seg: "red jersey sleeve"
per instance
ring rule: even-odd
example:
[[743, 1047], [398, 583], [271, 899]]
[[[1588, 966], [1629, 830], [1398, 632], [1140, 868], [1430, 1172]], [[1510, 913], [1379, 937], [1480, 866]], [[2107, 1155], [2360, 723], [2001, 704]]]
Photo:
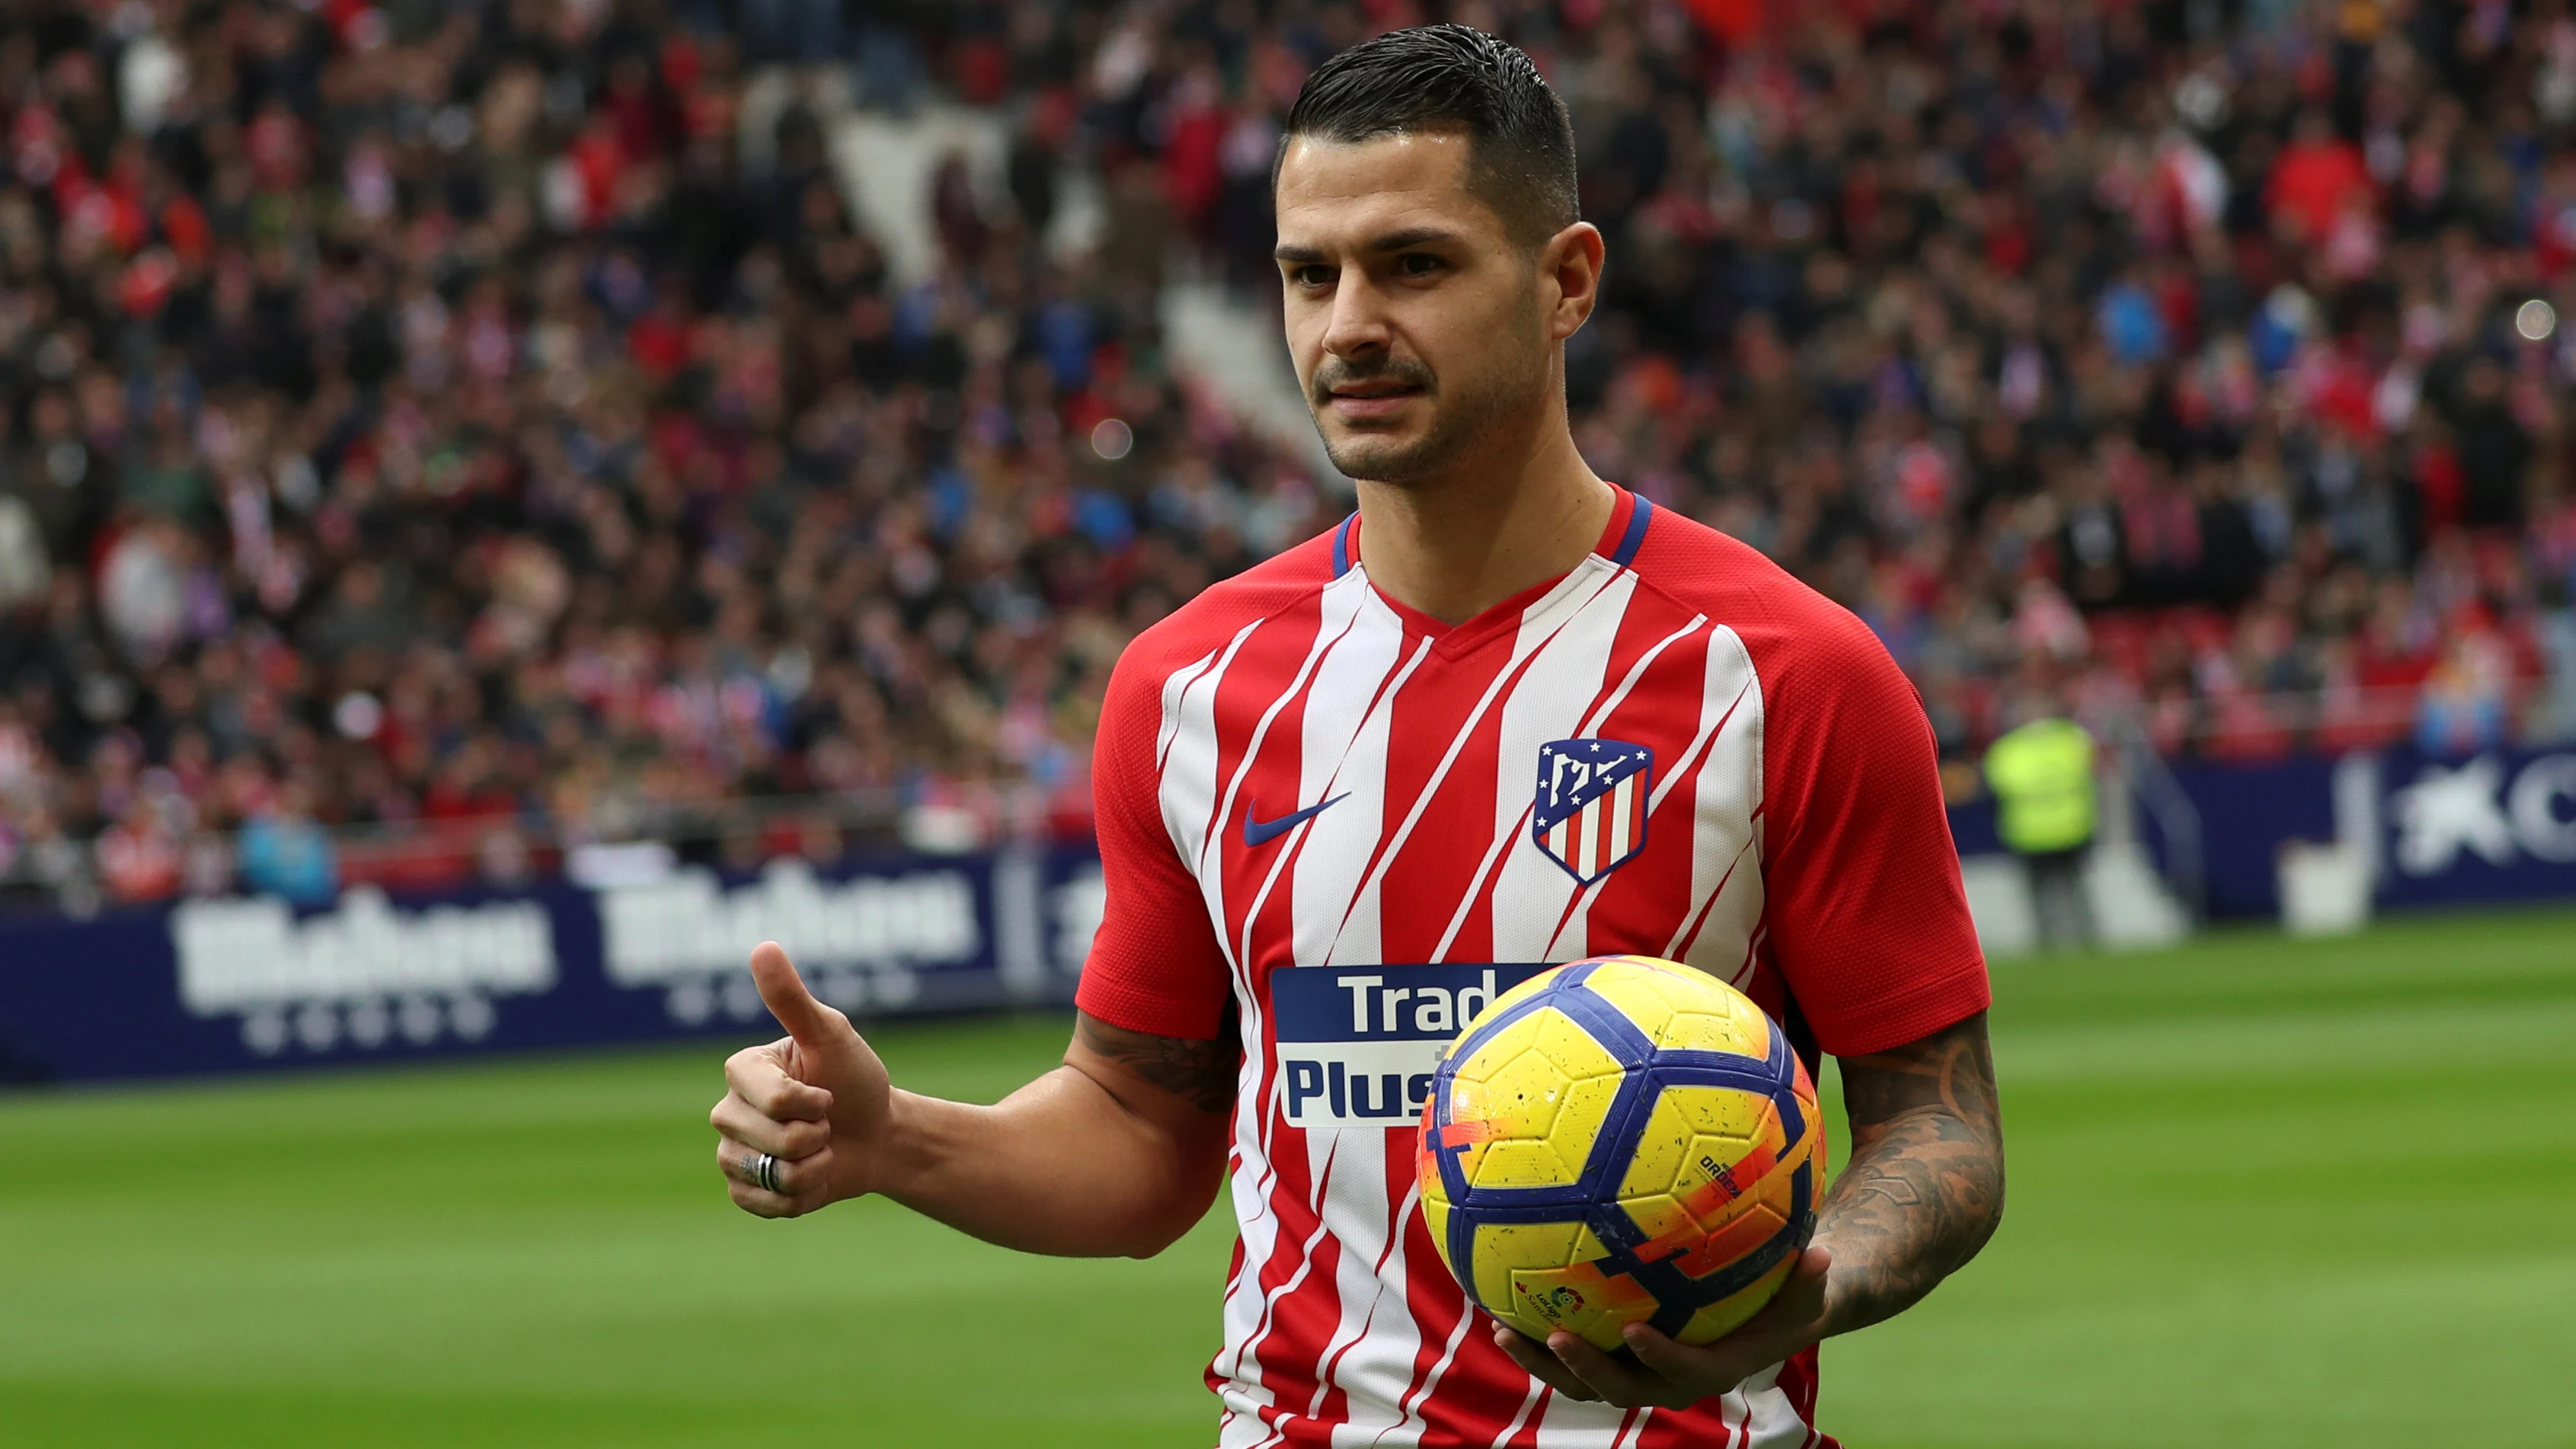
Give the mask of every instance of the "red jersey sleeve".
[[1106, 894], [1103, 917], [1090, 949], [1075, 998], [1080, 1011], [1115, 1026], [1161, 1036], [1211, 1041], [1219, 1036], [1231, 977], [1196, 879], [1185, 865], [1161, 812], [1157, 747], [1162, 718], [1160, 673], [1139, 663], [1142, 641], [1121, 658], [1107, 687], [1094, 757], [1094, 809]]
[[1918, 696], [1879, 640], [1853, 615], [1818, 598], [1755, 660], [1764, 682], [1766, 927], [1772, 957], [1822, 1049], [1837, 1056], [1865, 1055], [1919, 1039], [1985, 1008], [1991, 999], [1988, 976], [1965, 897], [1939, 782], [1936, 744]]

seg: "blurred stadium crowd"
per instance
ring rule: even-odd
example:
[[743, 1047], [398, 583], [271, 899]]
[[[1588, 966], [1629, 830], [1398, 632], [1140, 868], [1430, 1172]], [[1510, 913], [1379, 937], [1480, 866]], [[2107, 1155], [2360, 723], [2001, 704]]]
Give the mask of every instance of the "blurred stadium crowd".
[[[1830, 0], [1546, 0], [880, 4], [848, 0], [21, 0], [0, 38], [0, 882], [76, 905], [249, 884], [312, 900], [357, 877], [426, 884], [547, 869], [558, 846], [654, 830], [743, 865], [782, 850], [826, 856], [892, 805], [949, 808], [989, 830], [1081, 829], [1092, 711], [1122, 641], [1201, 586], [1329, 524], [1347, 493], [1167, 360], [1156, 299], [1172, 266], [1270, 288], [1267, 178], [1280, 117], [1313, 61], [1378, 29], [1450, 17], [1530, 49], [1574, 110], [1589, 217], [1610, 236], [1609, 295], [1568, 356], [1579, 440], [1596, 470], [1756, 544], [1868, 619], [1914, 676], [1954, 759], [2052, 700], [2139, 725], [2167, 753], [2241, 759], [2410, 739], [2441, 752], [2576, 732], [2576, 510], [2567, 401], [2575, 354], [2576, 15], [2510, 0]], [[832, 160], [838, 99], [883, 114], [961, 101], [1010, 118], [1002, 196], [952, 161], [930, 183], [939, 265], [906, 281], [854, 218]], [[1098, 235], [1078, 256], [1040, 244], [1073, 185], [1101, 197]]]

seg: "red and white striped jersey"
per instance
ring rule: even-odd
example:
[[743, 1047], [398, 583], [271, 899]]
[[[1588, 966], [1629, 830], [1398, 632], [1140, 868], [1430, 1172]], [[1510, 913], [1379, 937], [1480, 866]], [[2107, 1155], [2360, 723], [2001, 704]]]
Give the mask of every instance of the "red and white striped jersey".
[[1108, 904], [1078, 992], [1083, 1011], [1133, 1031], [1209, 1040], [1233, 1008], [1243, 1050], [1230, 1168], [1240, 1239], [1223, 1302], [1223, 1346], [1207, 1374], [1223, 1405], [1220, 1445], [1236, 1446], [1807, 1446], [1817, 1444], [1813, 1351], [1687, 1411], [1628, 1411], [1555, 1397], [1501, 1353], [1434, 1252], [1415, 1199], [1415, 1123], [1440, 1045], [1489, 994], [1547, 963], [1628, 951], [1684, 961], [1734, 983], [1786, 1024], [1803, 1053], [1867, 1054], [1920, 1038], [1985, 1007], [1989, 993], [1940, 799], [1931, 733], [1911, 687], [1866, 627], [1740, 543], [1623, 492], [1600, 544], [1572, 572], [1450, 627], [1373, 589], [1356, 520], [1206, 592], [1131, 644], [1110, 683], [1094, 772]]

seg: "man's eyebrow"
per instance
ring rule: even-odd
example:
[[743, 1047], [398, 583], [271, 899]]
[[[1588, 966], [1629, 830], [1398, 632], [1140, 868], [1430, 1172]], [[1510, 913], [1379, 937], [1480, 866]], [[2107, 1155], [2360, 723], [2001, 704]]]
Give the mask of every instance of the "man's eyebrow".
[[[1362, 249], [1376, 253], [1394, 253], [1425, 245], [1457, 243], [1461, 239], [1460, 234], [1442, 227], [1420, 226], [1392, 232], [1368, 241]], [[1315, 248], [1283, 243], [1274, 248], [1274, 259], [1281, 263], [1297, 265], [1323, 264], [1329, 260], [1327, 254]]]
[[1367, 250], [1382, 253], [1397, 252], [1429, 244], [1455, 243], [1461, 239], [1458, 233], [1438, 227], [1420, 226], [1397, 231], [1381, 236], [1368, 244]]

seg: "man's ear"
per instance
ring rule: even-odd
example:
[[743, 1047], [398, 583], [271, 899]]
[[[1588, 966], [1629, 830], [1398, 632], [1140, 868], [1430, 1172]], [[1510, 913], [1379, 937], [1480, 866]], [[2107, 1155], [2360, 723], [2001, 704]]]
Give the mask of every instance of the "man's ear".
[[1604, 242], [1598, 229], [1589, 223], [1577, 221], [1559, 231], [1542, 245], [1538, 267], [1546, 292], [1543, 297], [1551, 340], [1564, 341], [1580, 329], [1597, 305], [1605, 255]]

